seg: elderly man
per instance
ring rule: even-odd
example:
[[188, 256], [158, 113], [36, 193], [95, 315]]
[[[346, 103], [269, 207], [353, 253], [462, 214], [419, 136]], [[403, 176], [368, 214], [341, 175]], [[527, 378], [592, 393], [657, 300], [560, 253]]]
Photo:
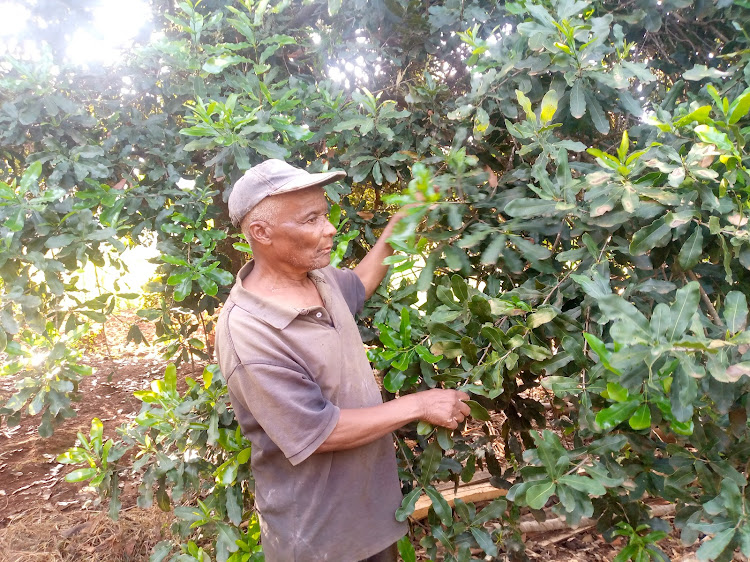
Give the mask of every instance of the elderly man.
[[345, 177], [345, 172], [310, 173], [277, 160], [268, 160], [250, 170], [235, 184], [229, 200], [230, 217], [251, 244], [254, 259], [239, 271], [236, 282], [218, 320], [216, 343], [220, 367], [227, 380], [231, 402], [243, 432], [253, 445], [251, 464], [256, 483], [255, 496], [260, 515], [263, 547], [267, 561], [395, 561], [395, 543], [407, 529], [393, 517], [401, 499], [392, 431], [417, 419], [454, 429], [469, 412], [464, 392], [434, 389], [383, 403], [353, 317], [379, 285], [388, 269], [382, 260], [393, 252], [386, 241], [400, 215], [395, 215], [374, 247], [353, 271], [329, 266], [336, 230], [327, 219], [328, 206], [322, 186]]

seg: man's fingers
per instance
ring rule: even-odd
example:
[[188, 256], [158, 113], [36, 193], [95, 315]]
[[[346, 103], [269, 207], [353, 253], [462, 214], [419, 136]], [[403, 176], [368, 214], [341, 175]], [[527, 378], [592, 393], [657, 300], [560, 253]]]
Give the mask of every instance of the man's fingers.
[[459, 399], [460, 400], [462, 401], [467, 400], [470, 398], [469, 394], [466, 393], [462, 391], [457, 391]]
[[471, 410], [469, 406], [463, 402], [462, 401], [459, 405], [459, 409], [461, 413], [465, 416], [467, 416], [470, 414]]

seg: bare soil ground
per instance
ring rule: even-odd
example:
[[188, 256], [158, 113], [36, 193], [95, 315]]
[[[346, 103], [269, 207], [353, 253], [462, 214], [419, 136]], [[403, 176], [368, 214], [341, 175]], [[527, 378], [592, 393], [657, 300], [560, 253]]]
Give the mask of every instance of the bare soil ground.
[[[162, 377], [166, 363], [152, 348], [125, 344], [125, 335], [131, 322], [139, 319], [133, 314], [121, 313], [106, 326], [107, 342], [101, 333], [91, 340], [85, 362], [95, 368], [93, 376], [85, 378], [81, 386], [84, 398], [74, 405], [78, 415], [59, 426], [51, 439], [42, 439], [37, 432], [38, 419], [27, 418], [17, 427], [0, 426], [0, 561], [17, 562], [35, 561], [68, 562], [83, 560], [94, 562], [146, 562], [153, 545], [170, 536], [171, 514], [162, 512], [156, 507], [146, 510], [135, 507], [137, 482], [123, 481], [121, 517], [116, 523], [109, 519], [95, 492], [83, 484], [66, 483], [63, 476], [73, 468], [57, 463], [56, 457], [75, 444], [77, 431], [88, 435], [92, 418], [99, 417], [104, 425], [105, 436], [113, 437], [116, 427], [136, 417], [141, 405], [132, 392], [149, 386], [150, 381]], [[525, 534], [528, 559], [555, 562], [576, 562], [611, 561], [623, 544], [606, 544], [592, 527]], [[695, 548], [684, 549], [675, 535], [659, 544], [672, 560], [694, 561]], [[15, 380], [9, 379], [0, 380], [0, 404], [13, 392]], [[190, 365], [183, 365], [178, 371], [178, 381], [191, 374]], [[154, 338], [150, 325], [145, 322], [140, 326], [149, 339]]]

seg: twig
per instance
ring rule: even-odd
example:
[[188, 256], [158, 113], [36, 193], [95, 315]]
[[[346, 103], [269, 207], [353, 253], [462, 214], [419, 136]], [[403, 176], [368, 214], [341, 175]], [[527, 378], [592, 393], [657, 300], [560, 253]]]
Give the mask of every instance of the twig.
[[693, 282], [694, 281], [698, 282], [701, 298], [704, 303], [708, 309], [709, 315], [714, 323], [718, 326], [724, 326], [718, 313], [701, 284], [699, 279], [693, 271], [688, 271], [687, 274]]

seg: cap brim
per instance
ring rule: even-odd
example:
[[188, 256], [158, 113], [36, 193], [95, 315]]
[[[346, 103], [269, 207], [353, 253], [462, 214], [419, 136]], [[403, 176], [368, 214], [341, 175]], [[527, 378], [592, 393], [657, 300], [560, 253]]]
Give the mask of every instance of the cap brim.
[[313, 173], [294, 179], [283, 185], [279, 189], [268, 195], [271, 196], [286, 193], [313, 187], [320, 187], [342, 179], [348, 175], [343, 171], [330, 171], [332, 172]]

